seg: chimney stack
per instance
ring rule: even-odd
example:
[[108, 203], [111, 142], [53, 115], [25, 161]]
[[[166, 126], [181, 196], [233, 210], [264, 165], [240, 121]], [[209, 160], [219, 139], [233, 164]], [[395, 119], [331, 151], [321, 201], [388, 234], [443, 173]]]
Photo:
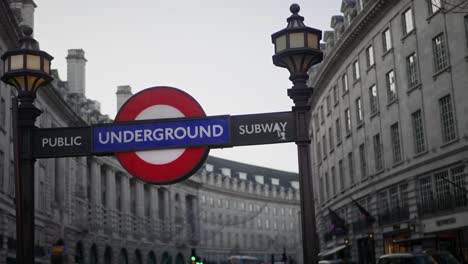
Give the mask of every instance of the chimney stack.
[[133, 95], [131, 90], [131, 86], [127, 85], [122, 85], [124, 86], [119, 86], [118, 85], [116, 94], [117, 96], [117, 111], [119, 111], [123, 104]]
[[34, 12], [36, 7], [37, 7], [33, 0], [11, 0], [10, 2], [10, 6], [16, 16], [20, 22], [20, 25], [25, 25], [30, 26], [33, 30], [34, 28]]
[[70, 91], [70, 93], [77, 93], [85, 96], [86, 87], [85, 70], [85, 66], [87, 61], [84, 56], [84, 49], [70, 49], [66, 58], [67, 62], [67, 79]]

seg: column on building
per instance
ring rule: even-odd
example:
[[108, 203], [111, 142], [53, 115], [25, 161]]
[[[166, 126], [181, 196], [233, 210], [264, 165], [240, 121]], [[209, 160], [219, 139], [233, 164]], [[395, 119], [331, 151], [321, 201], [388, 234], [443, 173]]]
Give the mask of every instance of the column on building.
[[64, 205], [65, 191], [65, 180], [66, 170], [65, 172], [66, 167], [66, 163], [64, 158], [58, 158], [56, 159], [55, 160], [55, 175], [54, 173], [55, 179], [55, 202], [60, 205]]
[[136, 210], [137, 230], [142, 232], [143, 228], [143, 221], [145, 214], [144, 188], [143, 183], [139, 181], [135, 181], [135, 200]]
[[129, 176], [125, 174], [122, 174], [121, 177], [121, 208], [123, 220], [123, 227], [124, 231], [128, 233], [129, 232], [130, 216], [130, 187]]
[[171, 204], [170, 200], [171, 200], [170, 196], [170, 192], [168, 188], [165, 188], [164, 191], [164, 216], [163, 223], [164, 229], [163, 231], [167, 238], [170, 238], [172, 233], [171, 224], [171, 220], [169, 219], [172, 219], [171, 214]]
[[187, 238], [187, 234], [188, 236], [190, 233], [186, 231], [189, 231], [187, 215], [188, 215], [187, 210], [188, 207], [187, 202], [188, 196], [186, 196], [182, 194], [180, 194], [180, 214], [182, 221], [181, 223], [184, 231], [185, 231], [183, 235], [184, 238]]
[[101, 200], [101, 164], [98, 160], [94, 159], [90, 159], [91, 165], [91, 191], [90, 196], [91, 214], [92, 224], [101, 224], [101, 211], [102, 207]]
[[159, 204], [158, 190], [155, 186], [150, 186], [150, 211], [151, 231], [155, 233], [156, 234], [159, 229], [159, 219], [158, 220]]
[[105, 205], [107, 209], [107, 215], [106, 217], [108, 220], [107, 224], [109, 225], [109, 228], [114, 229], [116, 225], [116, 178], [115, 171], [114, 169], [110, 167], [106, 167], [106, 196], [105, 200], [106, 204]]

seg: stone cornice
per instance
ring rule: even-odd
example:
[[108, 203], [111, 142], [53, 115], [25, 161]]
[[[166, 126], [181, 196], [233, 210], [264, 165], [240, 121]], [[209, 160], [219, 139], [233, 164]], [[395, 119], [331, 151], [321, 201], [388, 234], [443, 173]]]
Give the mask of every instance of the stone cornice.
[[[314, 93], [320, 93], [326, 86], [330, 80], [336, 73], [336, 69], [347, 59], [349, 55], [361, 42], [360, 42], [367, 33], [375, 26], [375, 22], [381, 19], [383, 14], [390, 8], [397, 4], [401, 0], [378, 0], [374, 1], [369, 1], [363, 10], [358, 15], [350, 26], [346, 30], [343, 36], [342, 36], [335, 42], [335, 46], [322, 63], [319, 70], [315, 75], [313, 82], [313, 87], [315, 87]], [[312, 96], [311, 105], [314, 106], [320, 96]]]
[[202, 184], [200, 188], [202, 189], [200, 190], [208, 191], [220, 194], [238, 198], [246, 198], [248, 199], [261, 201], [271, 203], [284, 204], [295, 205], [299, 205], [299, 200], [296, 200], [292, 199], [292, 200], [280, 198], [278, 197], [274, 198], [269, 196], [264, 196], [253, 193], [237, 191], [221, 188], [220, 187], [207, 184]]
[[16, 43], [19, 38], [20, 34], [18, 23], [10, 7], [9, 0], [0, 0], [0, 23], [2, 30], [0, 33], [8, 46], [7, 48], [10, 49], [16, 48]]

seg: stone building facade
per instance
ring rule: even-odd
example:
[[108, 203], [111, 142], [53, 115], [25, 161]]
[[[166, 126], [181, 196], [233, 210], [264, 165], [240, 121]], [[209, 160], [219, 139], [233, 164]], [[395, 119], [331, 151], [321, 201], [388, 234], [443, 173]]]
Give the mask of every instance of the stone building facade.
[[[127, 173], [113, 156], [39, 159], [35, 165], [35, 206], [36, 218], [35, 241], [36, 260], [40, 263], [49, 263], [51, 246], [59, 240], [64, 241], [66, 263], [188, 263], [192, 249], [209, 263], [223, 263], [231, 255], [249, 255], [267, 261], [273, 253], [278, 260], [284, 252], [293, 259], [300, 261], [301, 253], [299, 238], [299, 195], [297, 174], [239, 163], [213, 157], [209, 157], [206, 164], [191, 178], [181, 183], [163, 186], [154, 186], [138, 180]], [[100, 113], [99, 102], [86, 98], [85, 66], [87, 62], [83, 49], [68, 50], [67, 63], [67, 81], [62, 81], [57, 70], [53, 71], [54, 81], [49, 85], [40, 89], [35, 103], [43, 112], [37, 121], [37, 126], [46, 128], [87, 126], [91, 124], [113, 122], [110, 118]], [[11, 106], [16, 90], [0, 82], [0, 263], [14, 263], [16, 242], [13, 138]], [[30, 0], [0, 0], [0, 54], [15, 47], [20, 34], [17, 26], [21, 23], [34, 26], [34, 3]], [[131, 87], [119, 86], [117, 90], [117, 100], [120, 107], [131, 95]]]
[[450, 251], [460, 259], [468, 260], [468, 198], [467, 194], [468, 122], [466, 118], [468, 109], [468, 18], [463, 5], [453, 8], [454, 1], [427, 0], [357, 0], [342, 2], [341, 15], [332, 17], [331, 22], [332, 31], [325, 31], [322, 47], [325, 54], [323, 62], [312, 68], [310, 84], [315, 88], [311, 115], [310, 130], [313, 142], [316, 212], [322, 258], [347, 258], [360, 263], [373, 263], [381, 254], [432, 249]]

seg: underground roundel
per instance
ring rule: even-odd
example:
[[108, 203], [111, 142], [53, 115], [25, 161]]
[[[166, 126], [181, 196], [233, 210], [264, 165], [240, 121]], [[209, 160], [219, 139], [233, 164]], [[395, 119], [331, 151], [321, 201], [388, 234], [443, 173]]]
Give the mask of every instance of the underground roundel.
[[[184, 149], [174, 149], [142, 151], [126, 152], [116, 153], [117, 158], [123, 167], [131, 174], [144, 181], [156, 184], [167, 184], [181, 181], [189, 177], [201, 167], [207, 158], [210, 149], [206, 147], [191, 147]], [[119, 122], [150, 119], [206, 116], [203, 110], [196, 100], [186, 93], [178, 89], [170, 87], [154, 87], [140, 91], [129, 99], [120, 109], [114, 121]]]

